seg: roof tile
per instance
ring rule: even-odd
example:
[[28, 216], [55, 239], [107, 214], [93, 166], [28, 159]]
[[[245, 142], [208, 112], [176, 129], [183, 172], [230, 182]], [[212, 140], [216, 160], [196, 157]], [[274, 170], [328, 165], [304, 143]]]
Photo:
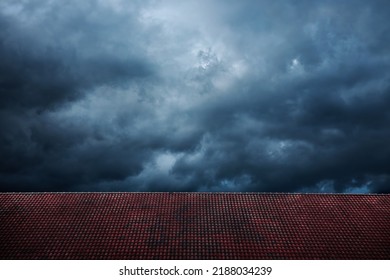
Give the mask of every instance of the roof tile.
[[0, 197], [0, 259], [7, 259], [390, 259], [390, 195], [287, 194], [229, 193], [2, 193]]

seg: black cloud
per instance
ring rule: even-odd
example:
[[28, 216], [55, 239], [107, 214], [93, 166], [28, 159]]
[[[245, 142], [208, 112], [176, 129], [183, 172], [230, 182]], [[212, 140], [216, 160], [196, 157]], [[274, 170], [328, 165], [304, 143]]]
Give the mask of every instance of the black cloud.
[[387, 1], [202, 1], [93, 1], [71, 1], [67, 4], [41, 0], [27, 4], [4, 0], [0, 5], [0, 191], [225, 191], [386, 192], [390, 192], [390, 73], [390, 26], [387, 19], [390, 9]]

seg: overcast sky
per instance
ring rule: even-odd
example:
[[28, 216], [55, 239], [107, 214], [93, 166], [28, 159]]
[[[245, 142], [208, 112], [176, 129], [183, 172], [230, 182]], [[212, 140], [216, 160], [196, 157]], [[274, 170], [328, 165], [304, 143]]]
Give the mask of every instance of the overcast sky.
[[0, 191], [228, 191], [390, 193], [390, 2], [386, 0], [252, 0], [25, 0], [0, 0]]

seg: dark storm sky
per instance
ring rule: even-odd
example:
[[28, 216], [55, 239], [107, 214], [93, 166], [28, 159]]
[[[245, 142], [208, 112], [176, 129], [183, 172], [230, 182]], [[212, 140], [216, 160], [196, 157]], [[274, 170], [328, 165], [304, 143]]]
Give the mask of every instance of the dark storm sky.
[[244, 1], [222, 0], [69, 0], [0, 0], [0, 191], [255, 191], [278, 192], [390, 192], [390, 2], [386, 0], [325, 0], [321, 1], [273, 0]]

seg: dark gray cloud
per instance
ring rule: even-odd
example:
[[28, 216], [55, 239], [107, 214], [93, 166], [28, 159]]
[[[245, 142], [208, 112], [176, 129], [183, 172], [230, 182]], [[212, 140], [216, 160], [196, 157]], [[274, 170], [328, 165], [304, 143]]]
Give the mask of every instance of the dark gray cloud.
[[390, 192], [390, 186], [390, 48], [389, 4], [385, 1], [224, 1], [220, 0], [206, 1], [125, 1], [121, 0], [99, 1], [13, 1], [3, 0], [0, 7], [0, 191], [216, 191]]

